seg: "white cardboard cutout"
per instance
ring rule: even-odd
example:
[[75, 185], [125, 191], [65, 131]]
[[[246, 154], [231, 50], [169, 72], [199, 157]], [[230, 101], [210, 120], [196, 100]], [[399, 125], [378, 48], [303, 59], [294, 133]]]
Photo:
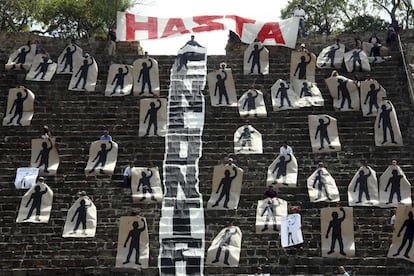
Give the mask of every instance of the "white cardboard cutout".
[[[13, 88], [9, 89], [9, 91], [7, 103], [7, 107], [5, 115], [3, 119], [3, 126], [16, 126], [20, 123], [22, 127], [23, 126], [29, 126], [33, 117], [34, 111], [34, 104], [35, 96], [33, 92], [26, 88], [22, 86], [17, 88]], [[18, 121], [20, 117], [20, 122]]]
[[262, 139], [262, 135], [254, 128], [250, 125], [244, 125], [236, 130], [234, 137], [234, 152], [237, 154], [263, 154]]
[[240, 98], [238, 101], [239, 113], [241, 117], [251, 118], [260, 117], [267, 117], [267, 113], [266, 108], [264, 101], [263, 93], [261, 91], [254, 89], [250, 89], [244, 93]]
[[133, 66], [133, 74], [134, 78], [133, 83], [133, 92], [134, 96], [148, 96], [159, 95], [160, 93], [159, 70], [158, 63], [155, 59], [148, 57], [147, 58], [143, 57], [134, 61]]
[[81, 196], [76, 200], [68, 211], [63, 231], [62, 237], [71, 237], [82, 238], [93, 237], [95, 236], [97, 221], [97, 212], [96, 207], [88, 196]]
[[341, 111], [355, 111], [360, 109], [360, 105], [359, 92], [358, 87], [354, 81], [350, 79], [343, 76], [338, 75], [336, 76], [332, 76], [326, 79], [325, 80], [332, 98], [333, 98], [333, 106]]
[[310, 202], [337, 202], [340, 200], [338, 188], [335, 180], [325, 167], [316, 169], [307, 179], [307, 184]]
[[380, 105], [386, 96], [386, 91], [376, 80], [372, 79], [368, 79], [360, 83], [361, 99], [360, 97], [361, 103], [361, 107], [363, 114], [363, 116], [367, 117], [372, 116], [376, 116], [380, 108]]
[[211, 72], [207, 75], [211, 105], [214, 106], [228, 106], [237, 107], [237, 95], [234, 81], [232, 71], [229, 67], [224, 69], [225, 70], [221, 69]]
[[276, 187], [296, 187], [297, 185], [298, 166], [296, 158], [293, 154], [288, 154], [284, 155], [278, 155], [276, 159], [272, 162], [268, 168], [267, 173], [267, 185], [276, 185]]
[[150, 98], [146, 99], [141, 99], [140, 102], [139, 132], [139, 136], [160, 136], [165, 137], [167, 130], [167, 99], [163, 98]]
[[57, 68], [57, 64], [52, 61], [47, 55], [39, 54], [37, 55], [36, 55], [34, 59], [31, 67], [29, 71], [26, 76], [26, 80], [37, 81], [51, 81], [55, 73]]
[[20, 167], [22, 168], [17, 168], [15, 182], [14, 182], [16, 189], [28, 189], [32, 187], [32, 186], [36, 184], [36, 180], [39, 173], [39, 169], [38, 168], [28, 167]]
[[282, 216], [283, 217], [287, 216], [287, 201], [276, 197], [274, 198], [267, 198], [263, 200], [259, 200], [257, 205], [256, 214], [256, 234], [261, 234], [276, 233], [280, 228]]
[[288, 84], [285, 80], [279, 79], [272, 85], [271, 90], [271, 94], [273, 111], [278, 111], [282, 110], [299, 108], [296, 104], [298, 100], [298, 97], [294, 90], [292, 86]]
[[341, 149], [341, 145], [339, 139], [337, 125], [337, 120], [329, 115], [322, 114], [320, 115], [308, 115], [309, 132], [312, 149], [313, 153], [320, 153], [340, 151]]
[[316, 58], [315, 54], [305, 51], [292, 51], [291, 55], [290, 72], [290, 80], [293, 82], [294, 79], [305, 80], [314, 83], [315, 81], [315, 72]]
[[78, 64], [76, 62], [74, 69], [69, 85], [68, 90], [79, 91], [95, 91], [96, 82], [97, 82], [98, 71], [98, 67], [95, 59], [91, 56], [88, 55], [83, 58], [82, 62]]
[[391, 102], [391, 101], [387, 100], [380, 103], [380, 108], [377, 114], [374, 127], [375, 131], [375, 146], [403, 146], [402, 136], [401, 133], [395, 108]]
[[367, 72], [371, 71], [371, 67], [368, 58], [367, 54], [361, 49], [354, 49], [349, 51], [344, 54], [344, 60], [345, 66], [348, 72]]
[[380, 207], [387, 208], [397, 207], [399, 203], [407, 205], [412, 205], [411, 196], [411, 185], [401, 168], [397, 165], [390, 165], [384, 172], [380, 177], [379, 183], [380, 195]]
[[105, 92], [105, 96], [123, 96], [130, 95], [132, 90], [133, 80], [133, 67], [129, 65], [123, 64], [111, 64], [109, 69], [106, 86]]
[[281, 244], [283, 248], [303, 243], [303, 237], [301, 229], [301, 218], [300, 214], [294, 213], [296, 214], [290, 214], [281, 218], [281, 229], [280, 233], [281, 239]]
[[72, 43], [67, 45], [58, 58], [56, 75], [57, 74], [71, 74], [76, 73], [75, 68], [79, 68], [81, 65], [83, 61], [83, 50], [77, 45]]
[[240, 252], [241, 250], [242, 233], [239, 227], [235, 226], [229, 226], [220, 231], [220, 233], [215, 237], [207, 251], [207, 258], [206, 263], [211, 265], [225, 267], [237, 267], [239, 263]]
[[163, 197], [163, 193], [161, 185], [161, 181], [158, 167], [144, 168], [146, 167], [134, 167], [131, 171], [131, 184], [133, 203], [148, 203], [161, 202]]
[[36, 50], [36, 44], [31, 44], [30, 46], [26, 45], [21, 46], [10, 55], [5, 67], [6, 70], [29, 70], [31, 66], [35, 56]]
[[56, 175], [59, 165], [59, 158], [55, 143], [55, 138], [49, 139], [44, 139], [40, 138], [38, 139], [32, 139], [31, 144], [31, 167], [35, 167], [39, 168], [39, 175]]
[[295, 92], [297, 97], [297, 101], [294, 105], [299, 107], [318, 106], [323, 106], [324, 104], [324, 100], [320, 91], [316, 84], [305, 80], [294, 79], [292, 82], [293, 89]]
[[387, 254], [387, 258], [399, 258], [404, 259], [411, 262], [414, 262], [414, 251], [412, 248], [412, 244], [414, 236], [414, 219], [413, 221], [414, 208], [409, 205], [399, 205], [397, 208], [393, 235], [392, 239], [392, 243]]
[[326, 47], [322, 49], [317, 58], [317, 62], [316, 64], [318, 68], [337, 68], [337, 69], [341, 68], [343, 62], [345, 51], [345, 45], [341, 43], [337, 44], [333, 44]]
[[377, 178], [376, 173], [371, 167], [367, 166], [361, 166], [355, 174], [350, 183], [348, 187], [348, 202], [350, 206], [377, 206], [379, 203], [379, 199], [378, 182]]
[[52, 208], [53, 196], [53, 191], [44, 183], [38, 182], [37, 184], [32, 186], [24, 195], [21, 202], [18, 215], [16, 221], [18, 223], [30, 222], [35, 223], [48, 223], [50, 217], [50, 213]]
[[269, 74], [269, 52], [267, 48], [263, 46], [261, 42], [252, 42], [246, 49], [244, 53], [244, 61], [243, 66], [244, 64], [243, 71], [244, 75], [254, 74], [255, 75], [265, 75]]
[[89, 156], [87, 164], [85, 170], [85, 175], [99, 175], [103, 174], [112, 175], [116, 165], [118, 152], [118, 144], [113, 141], [108, 141], [98, 140], [93, 142], [92, 141], [89, 151]]

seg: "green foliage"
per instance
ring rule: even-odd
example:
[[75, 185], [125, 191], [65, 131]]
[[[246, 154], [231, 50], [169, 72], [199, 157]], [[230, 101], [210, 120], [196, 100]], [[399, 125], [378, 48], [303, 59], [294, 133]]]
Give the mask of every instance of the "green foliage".
[[28, 0], [0, 0], [0, 31], [7, 32], [18, 32], [29, 31], [31, 23], [35, 14], [36, 1]]
[[385, 32], [386, 29], [388, 24], [383, 19], [369, 15], [365, 15], [363, 16], [358, 16], [346, 22], [344, 22], [344, 30], [342, 30], [346, 33], [356, 33], [375, 32], [383, 30]]

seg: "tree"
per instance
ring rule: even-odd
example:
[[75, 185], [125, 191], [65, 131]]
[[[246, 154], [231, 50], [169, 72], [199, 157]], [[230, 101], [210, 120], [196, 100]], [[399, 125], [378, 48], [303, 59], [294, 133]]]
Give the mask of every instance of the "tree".
[[35, 14], [36, 1], [28, 0], [9, 0], [5, 1], [0, 1], [0, 31], [5, 32], [17, 32], [28, 31], [31, 23]]
[[383, 19], [369, 15], [365, 15], [363, 16], [359, 16], [355, 17], [348, 21], [344, 22], [344, 27], [343, 31], [346, 33], [358, 33], [375, 32], [381, 30], [385, 30], [387, 26], [387, 24]]
[[379, 7], [380, 9], [384, 11], [389, 15], [390, 19], [390, 23], [398, 22], [402, 23], [402, 27], [407, 28], [413, 27], [414, 23], [414, 13], [412, 0], [372, 0], [375, 6]]

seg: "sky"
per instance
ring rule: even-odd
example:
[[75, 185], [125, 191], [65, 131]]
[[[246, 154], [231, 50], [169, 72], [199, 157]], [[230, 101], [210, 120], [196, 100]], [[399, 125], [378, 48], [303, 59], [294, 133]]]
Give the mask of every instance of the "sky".
[[[189, 17], [199, 15], [236, 15], [261, 21], [280, 21], [280, 10], [287, 6], [289, 0], [141, 0], [142, 4], [137, 5], [128, 11], [132, 13], [144, 16], [162, 17], [166, 18], [173, 17]], [[183, 46], [190, 38], [190, 33], [185, 35], [172, 38], [168, 38], [155, 40], [142, 40], [140, 43], [144, 51], [148, 51], [149, 55], [176, 55], [179, 48]], [[225, 55], [225, 48], [228, 37], [228, 31], [221, 32], [217, 31], [214, 32], [196, 33], [195, 40], [203, 46], [207, 48], [207, 55]]]

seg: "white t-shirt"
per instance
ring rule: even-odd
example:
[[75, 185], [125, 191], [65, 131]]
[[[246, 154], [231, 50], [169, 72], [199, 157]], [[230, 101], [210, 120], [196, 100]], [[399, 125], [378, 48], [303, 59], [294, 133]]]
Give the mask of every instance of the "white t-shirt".
[[294, 12], [294, 17], [300, 17], [301, 19], [305, 19], [304, 18], [306, 14], [304, 10], [302, 9], [296, 9]]
[[123, 176], [127, 176], [127, 177], [131, 176], [131, 170], [130, 166], [129, 166], [125, 168]]
[[392, 225], [395, 225], [395, 218], [396, 220], [395, 214], [393, 215], [392, 216], [390, 220], [390, 224]]
[[281, 146], [280, 149], [280, 155], [291, 154], [293, 153], [293, 151], [291, 147], [289, 146], [286, 147], [286, 148], [283, 146]]

